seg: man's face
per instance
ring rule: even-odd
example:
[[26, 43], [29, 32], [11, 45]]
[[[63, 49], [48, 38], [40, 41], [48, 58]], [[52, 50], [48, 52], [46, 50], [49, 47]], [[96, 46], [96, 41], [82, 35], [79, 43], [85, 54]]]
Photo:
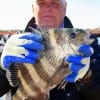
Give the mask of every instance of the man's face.
[[64, 18], [66, 11], [66, 5], [65, 0], [35, 0], [32, 6], [33, 10], [33, 12], [36, 22], [37, 25], [41, 26], [41, 25], [48, 28], [57, 28], [61, 27], [62, 23], [63, 25]]

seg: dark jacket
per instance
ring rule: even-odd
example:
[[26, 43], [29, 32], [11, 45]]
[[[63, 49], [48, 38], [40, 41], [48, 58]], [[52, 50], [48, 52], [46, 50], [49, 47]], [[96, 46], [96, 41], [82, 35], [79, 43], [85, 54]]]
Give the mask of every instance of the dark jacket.
[[[65, 88], [66, 89], [59, 89], [58, 91], [58, 87], [59, 85], [50, 91], [50, 99], [48, 100], [100, 100], [100, 81], [99, 77], [100, 73], [100, 67], [99, 69], [100, 63], [100, 46], [98, 44], [97, 37], [95, 36], [92, 37], [95, 38], [95, 42], [91, 45], [94, 49], [94, 53], [91, 57], [91, 63], [90, 68], [92, 69], [90, 69], [92, 73], [88, 80], [88, 82], [78, 81], [80, 82], [72, 83], [68, 83]], [[8, 89], [12, 89], [12, 94], [16, 91], [17, 87], [15, 88], [11, 87], [8, 82], [5, 75], [5, 71], [1, 70], [0, 71], [0, 96], [4, 95], [8, 91], [10, 90]], [[28, 27], [32, 27], [36, 28], [35, 20], [33, 17], [28, 23], [25, 29], [26, 32], [29, 32], [33, 31]], [[67, 28], [73, 28], [73, 26], [70, 20], [66, 17], [65, 16], [64, 23], [64, 27]]]

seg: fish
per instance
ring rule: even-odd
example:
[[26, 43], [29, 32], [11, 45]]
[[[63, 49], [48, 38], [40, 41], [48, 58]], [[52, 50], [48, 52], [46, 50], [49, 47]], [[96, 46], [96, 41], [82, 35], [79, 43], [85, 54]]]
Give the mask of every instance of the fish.
[[[8, 76], [10, 76], [10, 78], [8, 79], [10, 83], [13, 87], [18, 85], [18, 87], [16, 93], [12, 96], [12, 100], [48, 100], [49, 95], [49, 91], [55, 87], [58, 84], [63, 81], [65, 77], [71, 73], [71, 71], [69, 67], [69, 63], [67, 62], [65, 62], [64, 58], [69, 55], [78, 54], [77, 49], [80, 45], [84, 44], [88, 44], [88, 45], [92, 44], [94, 40], [90, 38], [91, 34], [87, 31], [82, 29], [74, 28], [56, 28], [50, 29], [40, 28], [39, 30], [33, 29], [33, 33], [37, 34], [41, 34], [43, 37], [43, 42], [41, 42], [45, 45], [45, 49], [43, 52], [39, 52], [41, 56], [40, 57], [40, 58], [35, 64], [23, 63], [16, 64], [10, 68], [10, 74], [8, 70]], [[12, 80], [11, 77], [11, 73], [13, 73], [12, 77]], [[13, 76], [16, 76], [15, 79]]]

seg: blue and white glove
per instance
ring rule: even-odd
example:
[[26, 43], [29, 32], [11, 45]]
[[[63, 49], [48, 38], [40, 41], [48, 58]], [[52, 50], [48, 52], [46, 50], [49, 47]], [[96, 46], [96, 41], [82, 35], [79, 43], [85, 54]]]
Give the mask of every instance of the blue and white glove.
[[41, 44], [42, 40], [42, 36], [37, 34], [29, 33], [24, 33], [22, 34], [17, 34], [13, 35], [8, 39], [7, 43], [6, 43], [1, 56], [1, 65], [3, 68], [4, 69], [8, 69], [12, 63], [18, 62], [19, 63], [30, 63], [34, 64], [39, 58], [39, 54], [38, 51], [43, 51], [45, 49], [44, 45]]
[[78, 52], [81, 54], [77, 55], [71, 55], [67, 57], [65, 57], [65, 61], [69, 63], [69, 67], [71, 71], [71, 73], [65, 77], [65, 81], [68, 82], [76, 82], [78, 80], [83, 78], [86, 74], [89, 69], [90, 65], [90, 57], [93, 53], [93, 50], [91, 46], [87, 45], [82, 45], [78, 48]]

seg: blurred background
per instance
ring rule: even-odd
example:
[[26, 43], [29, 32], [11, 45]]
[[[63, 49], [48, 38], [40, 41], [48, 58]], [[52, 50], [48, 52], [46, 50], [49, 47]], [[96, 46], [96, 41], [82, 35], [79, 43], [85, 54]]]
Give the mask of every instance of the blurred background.
[[[35, 0], [1, 0], [0, 3], [0, 29], [24, 29], [27, 23], [32, 16], [33, 16], [32, 11], [32, 2]], [[67, 10], [66, 15], [70, 18], [73, 23], [74, 27], [81, 28], [95, 28], [100, 27], [100, 12], [99, 14], [100, 8], [100, 0], [79, 0], [81, 1], [77, 0], [66, 0], [67, 2]]]

